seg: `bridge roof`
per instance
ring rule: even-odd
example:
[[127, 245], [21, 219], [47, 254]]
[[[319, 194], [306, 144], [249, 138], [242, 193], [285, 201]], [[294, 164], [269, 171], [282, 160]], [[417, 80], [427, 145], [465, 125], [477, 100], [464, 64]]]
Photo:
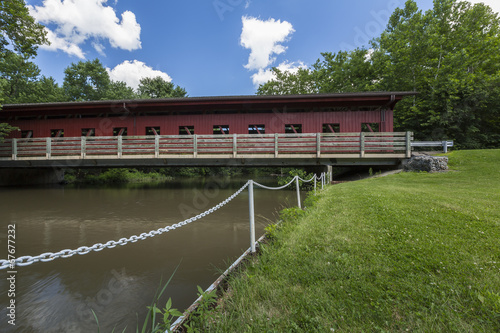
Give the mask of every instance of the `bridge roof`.
[[158, 99], [124, 100], [73, 102], [41, 103], [33, 104], [16, 104], [4, 105], [0, 113], [0, 118], [5, 118], [21, 116], [46, 115], [98, 114], [115, 112], [150, 113], [174, 111], [184, 113], [195, 111], [219, 111], [251, 112], [261, 110], [270, 110], [274, 108], [301, 109], [308, 109], [330, 107], [386, 107], [392, 109], [396, 103], [406, 96], [416, 95], [416, 92], [362, 92], [360, 93], [312, 94], [304, 95], [282, 95], [262, 96], [258, 95], [240, 96], [205, 97], [194, 97]]

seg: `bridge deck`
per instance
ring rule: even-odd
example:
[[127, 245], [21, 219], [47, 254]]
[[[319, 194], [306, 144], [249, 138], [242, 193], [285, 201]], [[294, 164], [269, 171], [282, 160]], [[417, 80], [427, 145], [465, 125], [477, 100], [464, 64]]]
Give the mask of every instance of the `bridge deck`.
[[365, 164], [393, 164], [398, 160], [411, 157], [412, 132], [387, 132], [385, 133], [314, 133], [292, 134], [257, 134], [156, 136], [75, 137], [61, 138], [42, 138], [10, 139], [0, 144], [0, 167], [79, 167], [131, 166], [226, 165], [340, 165]]

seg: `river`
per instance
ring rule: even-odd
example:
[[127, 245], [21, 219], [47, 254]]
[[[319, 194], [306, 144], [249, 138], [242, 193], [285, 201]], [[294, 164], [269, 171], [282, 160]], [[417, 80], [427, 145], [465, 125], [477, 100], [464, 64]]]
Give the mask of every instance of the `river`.
[[[0, 282], [1, 301], [0, 320], [0, 332], [97, 332], [97, 325], [90, 309], [97, 315], [101, 332], [122, 332], [126, 326], [126, 332], [134, 332], [138, 322], [142, 324], [147, 310], [161, 281], [165, 282], [179, 266], [165, 292], [166, 297], [172, 297], [174, 307], [182, 311], [196, 299], [197, 285], [205, 289], [238, 257], [249, 247], [248, 191], [246, 190], [231, 202], [214, 213], [181, 228], [134, 243], [100, 251], [16, 268], [16, 273], [7, 275], [7, 270], [0, 271], [3, 277]], [[119, 186], [73, 186], [0, 188], [0, 259], [7, 259], [7, 237], [9, 226], [15, 225], [15, 257], [53, 252], [101, 243], [147, 232], [171, 225], [209, 209], [230, 196], [242, 186], [246, 180], [204, 179], [193, 181], [180, 181], [157, 184], [130, 184]], [[255, 189], [255, 206], [257, 238], [261, 235], [265, 226], [277, 219], [277, 212], [283, 208], [296, 205], [296, 191], [285, 190], [275, 191]], [[8, 308], [15, 301], [15, 326], [9, 325]], [[12, 274], [15, 279], [6, 280]]]

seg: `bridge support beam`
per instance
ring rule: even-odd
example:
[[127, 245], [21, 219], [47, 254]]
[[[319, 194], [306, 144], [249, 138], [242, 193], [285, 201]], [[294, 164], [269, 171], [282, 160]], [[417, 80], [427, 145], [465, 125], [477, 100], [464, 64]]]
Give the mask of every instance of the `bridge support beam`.
[[58, 168], [0, 168], [0, 186], [18, 186], [31, 185], [54, 184], [58, 184], [64, 182], [64, 169]]

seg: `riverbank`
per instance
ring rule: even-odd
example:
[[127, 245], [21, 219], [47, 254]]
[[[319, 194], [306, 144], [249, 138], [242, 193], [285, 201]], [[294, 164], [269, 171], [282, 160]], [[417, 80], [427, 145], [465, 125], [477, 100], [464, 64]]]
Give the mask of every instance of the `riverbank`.
[[301, 331], [330, 332], [335, 331], [426, 332], [453, 331], [468, 332], [477, 331], [492, 332], [500, 330], [500, 240], [499, 178], [500, 150], [483, 151], [459, 151], [448, 154], [450, 171], [445, 173], [405, 173], [330, 186], [309, 202], [307, 210], [287, 209], [281, 213], [282, 224], [271, 234], [272, 242], [262, 247], [260, 256], [251, 260], [244, 269], [230, 277], [227, 291], [223, 293], [216, 308], [203, 316], [203, 321], [193, 321], [201, 332]]

